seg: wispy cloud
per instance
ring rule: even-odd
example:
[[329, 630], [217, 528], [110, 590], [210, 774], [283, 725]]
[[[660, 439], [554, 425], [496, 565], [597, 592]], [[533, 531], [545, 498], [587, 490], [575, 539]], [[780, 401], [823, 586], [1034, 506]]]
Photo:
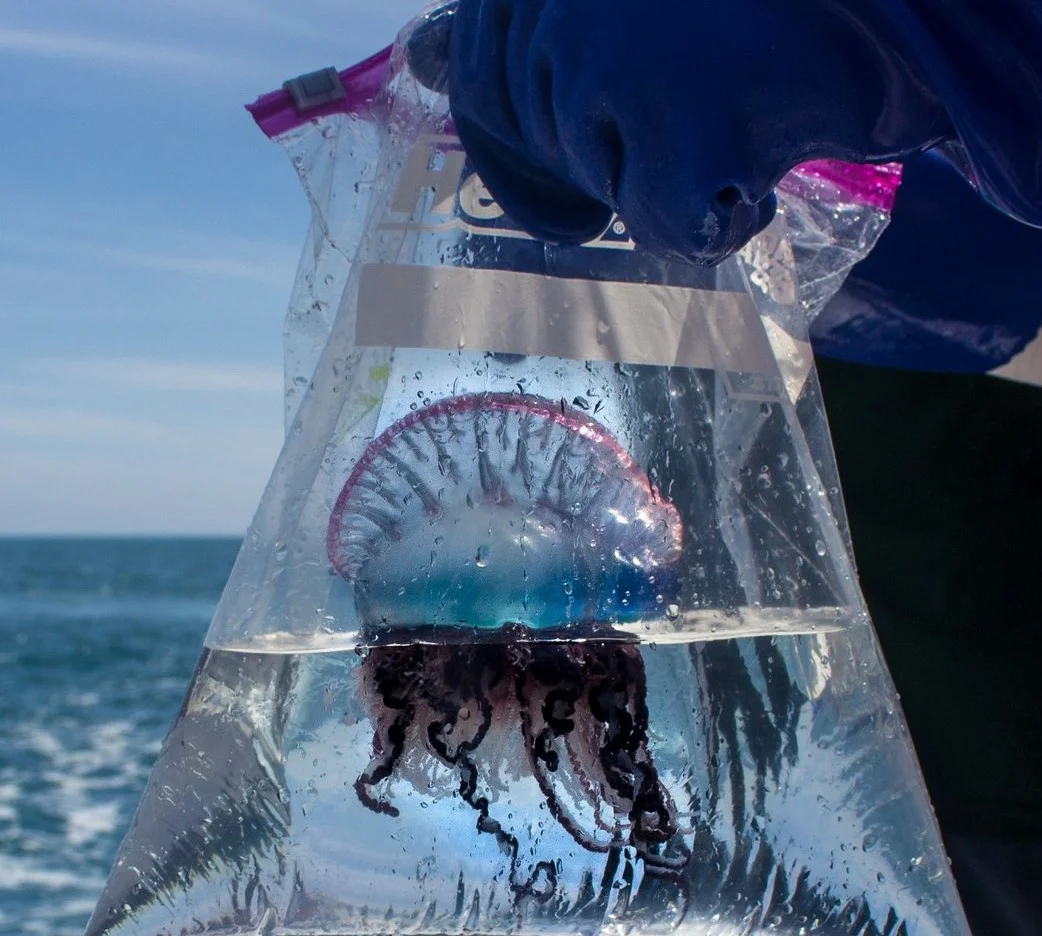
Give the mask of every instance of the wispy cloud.
[[[10, 199], [14, 204], [8, 216], [18, 218], [21, 223], [0, 229], [0, 245], [20, 254], [38, 254], [48, 266], [56, 256], [69, 257], [117, 266], [183, 275], [228, 278], [281, 287], [287, 294], [299, 256], [299, 249], [290, 245], [231, 236], [218, 239], [211, 234], [163, 228], [124, 219], [122, 224], [97, 217], [85, 222], [70, 211], [57, 230], [49, 220], [57, 216], [54, 206], [36, 210], [20, 207], [18, 200]], [[147, 249], [129, 244], [150, 244]]]
[[169, 429], [154, 421], [115, 414], [68, 407], [28, 406], [18, 408], [7, 406], [0, 409], [0, 437], [13, 444], [30, 440], [111, 446], [129, 443], [168, 441], [172, 437]]
[[124, 0], [94, 0], [89, 4], [79, 4], [70, 10], [67, 0], [35, 0], [34, 15], [45, 22], [59, 10], [65, 13], [66, 21], [71, 13], [92, 22], [124, 23], [127, 27], [204, 28], [210, 32], [226, 30], [230, 36], [241, 35], [244, 30], [253, 36], [267, 32], [282, 38], [295, 37], [335, 44], [344, 42], [340, 32], [354, 26], [354, 31], [379, 36], [399, 27], [420, 11], [431, 0], [276, 0], [150, 0], [144, 3], [128, 3]]
[[[63, 0], [39, 0], [20, 10], [5, 10], [0, 29], [0, 52], [97, 68], [133, 69], [182, 77], [222, 75], [260, 82], [280, 77], [280, 69], [311, 55], [312, 68], [324, 63], [340, 67], [392, 40], [396, 31], [423, 7], [423, 0], [383, 0], [379, 4], [354, 0], [293, 0], [220, 0], [153, 0], [147, 3], [129, 3], [125, 0], [103, 0], [70, 6]], [[53, 28], [54, 22], [62, 22], [63, 28]]]
[[95, 66], [100, 65], [183, 71], [198, 73], [228, 72], [230, 65], [227, 58], [216, 53], [127, 37], [95, 35], [74, 31], [58, 31], [28, 28], [0, 27], [0, 51], [26, 56], [75, 62]]
[[7, 531], [176, 531], [243, 530], [281, 445], [282, 380], [277, 339], [306, 223], [306, 202], [275, 149], [254, 131], [240, 105], [292, 75], [326, 65], [345, 66], [386, 45], [424, 0], [118, 0], [0, 3], [0, 58], [21, 77], [0, 95], [11, 140], [0, 192], [0, 277], [6, 285], [0, 315], [0, 529]]
[[223, 394], [267, 394], [277, 397], [283, 390], [283, 377], [280, 368], [230, 363], [198, 363], [126, 358], [49, 358], [35, 361], [32, 368], [36, 374], [59, 374], [77, 381], [129, 390], [184, 393]]
[[[0, 386], [0, 533], [236, 532], [246, 529], [283, 439], [279, 409], [281, 377], [277, 370], [241, 365], [199, 364], [141, 359], [56, 359], [20, 361], [8, 383]], [[45, 396], [45, 387], [65, 388], [52, 396]]]
[[279, 286], [286, 288], [295, 265], [296, 253], [288, 251], [278, 252], [272, 250], [268, 261], [232, 256], [207, 255], [203, 256], [187, 255], [174, 252], [152, 251], [113, 247], [93, 248], [89, 245], [80, 245], [83, 252], [93, 254], [102, 259], [121, 265], [145, 269], [189, 275], [200, 275], [242, 279]]

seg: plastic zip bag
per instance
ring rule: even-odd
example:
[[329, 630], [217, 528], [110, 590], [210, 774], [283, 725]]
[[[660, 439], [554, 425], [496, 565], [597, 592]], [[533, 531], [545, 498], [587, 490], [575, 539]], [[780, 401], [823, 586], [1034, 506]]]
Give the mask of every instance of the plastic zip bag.
[[298, 118], [279, 94], [254, 107], [290, 151], [316, 212], [288, 322], [288, 437], [213, 622], [190, 693], [169, 737], [87, 933], [604, 932], [947, 934], [967, 932], [913, 754], [855, 581], [830, 448], [806, 339], [806, 318], [883, 226], [893, 173], [822, 166], [802, 170], [783, 185], [781, 218], [737, 258], [709, 271], [664, 263], [632, 247], [620, 220], [584, 247], [549, 247], [513, 228], [466, 165], [442, 94], [415, 78], [406, 53], [424, 17], [404, 30], [392, 52], [326, 83], [334, 97]]

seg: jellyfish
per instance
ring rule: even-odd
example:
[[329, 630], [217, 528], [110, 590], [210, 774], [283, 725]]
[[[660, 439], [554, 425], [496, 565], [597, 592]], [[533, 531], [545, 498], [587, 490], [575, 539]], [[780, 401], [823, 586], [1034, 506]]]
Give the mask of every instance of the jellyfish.
[[612, 903], [592, 888], [564, 881], [561, 863], [544, 857], [530, 820], [546, 812], [559, 835], [605, 865], [601, 889], [617, 886], [606, 869], [630, 863], [633, 918], [654, 907], [671, 919], [725, 919], [795, 931], [814, 922], [826, 933], [895, 936], [904, 926], [893, 908], [838, 892], [764, 833], [768, 790], [779, 783], [783, 764], [797, 759], [797, 720], [805, 702], [776, 647], [767, 639], [756, 642], [753, 655], [764, 679], [753, 679], [737, 643], [676, 649], [677, 673], [698, 673], [705, 720], [706, 789], [694, 790], [651, 742], [672, 730], [669, 720], [650, 727], [644, 647], [617, 623], [647, 620], [677, 600], [684, 531], [677, 508], [662, 496], [606, 427], [563, 403], [527, 395], [475, 394], [438, 401], [395, 422], [366, 448], [337, 498], [328, 529], [328, 552], [334, 568], [351, 586], [367, 646], [352, 678], [372, 733], [368, 759], [347, 781], [362, 807], [389, 820], [402, 816], [403, 796], [454, 798], [473, 811], [475, 833], [491, 837], [508, 860], [510, 890], [516, 902], [535, 901], [550, 914], [581, 914]]
[[[516, 896], [550, 897], [556, 885], [555, 862], [542, 860], [524, 874], [517, 837], [493, 810], [493, 804], [481, 778], [526, 772], [535, 779], [551, 817], [587, 852], [605, 853], [631, 847], [642, 862], [645, 875], [676, 879], [688, 858], [671, 793], [657, 772], [649, 746], [644, 670], [637, 644], [616, 641], [561, 643], [531, 642], [488, 642], [451, 646], [424, 645], [373, 648], [358, 669], [359, 693], [374, 729], [371, 761], [353, 785], [360, 803], [374, 812], [396, 817], [399, 811], [386, 791], [389, 780], [410, 774], [406, 764], [432, 758], [454, 772], [457, 786], [450, 790], [476, 811], [476, 831], [493, 836], [511, 861], [510, 885]], [[413, 784], [422, 794], [430, 794], [429, 772], [413, 771]]]
[[530, 395], [485, 393], [447, 398], [412, 413], [385, 430], [362, 454], [337, 498], [328, 529], [328, 550], [334, 568], [354, 586], [355, 607], [364, 626], [376, 634], [445, 626], [493, 631], [513, 623], [544, 632], [585, 623], [587, 636], [613, 624], [662, 614], [678, 593], [677, 565], [684, 531], [676, 508], [653, 488], [646, 475], [602, 424], [565, 404]]

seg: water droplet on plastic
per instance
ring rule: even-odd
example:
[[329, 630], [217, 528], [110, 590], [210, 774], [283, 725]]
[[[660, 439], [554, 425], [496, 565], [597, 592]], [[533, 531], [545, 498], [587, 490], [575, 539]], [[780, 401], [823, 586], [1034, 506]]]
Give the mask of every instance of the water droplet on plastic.
[[816, 553], [820, 556], [825, 556], [827, 551], [825, 543], [821, 540], [817, 540], [815, 543], [815, 549]]
[[482, 546], [478, 548], [475, 558], [476, 565], [480, 568], [485, 568], [488, 564], [489, 550], [487, 546]]
[[280, 562], [284, 561], [288, 553], [288, 546], [283, 542], [277, 542], [274, 547], [274, 556], [276, 561]]
[[670, 620], [676, 620], [680, 615], [680, 606], [674, 603], [670, 603], [666, 609], [666, 617]]

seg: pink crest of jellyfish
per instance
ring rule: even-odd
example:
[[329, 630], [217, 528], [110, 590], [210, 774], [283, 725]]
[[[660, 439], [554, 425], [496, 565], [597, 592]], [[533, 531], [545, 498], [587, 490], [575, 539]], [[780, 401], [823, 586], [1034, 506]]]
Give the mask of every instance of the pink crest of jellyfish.
[[512, 512], [522, 519], [535, 510], [550, 524], [558, 522], [571, 531], [576, 541], [597, 549], [616, 563], [645, 571], [674, 563], [681, 553], [682, 523], [674, 506], [659, 495], [643, 471], [603, 425], [572, 407], [537, 396], [501, 393], [481, 393], [445, 399], [411, 413], [388, 428], [367, 447], [350, 474], [333, 508], [326, 543], [332, 564], [346, 580], [354, 580], [369, 561], [390, 551], [395, 543], [438, 518], [477, 508]]

